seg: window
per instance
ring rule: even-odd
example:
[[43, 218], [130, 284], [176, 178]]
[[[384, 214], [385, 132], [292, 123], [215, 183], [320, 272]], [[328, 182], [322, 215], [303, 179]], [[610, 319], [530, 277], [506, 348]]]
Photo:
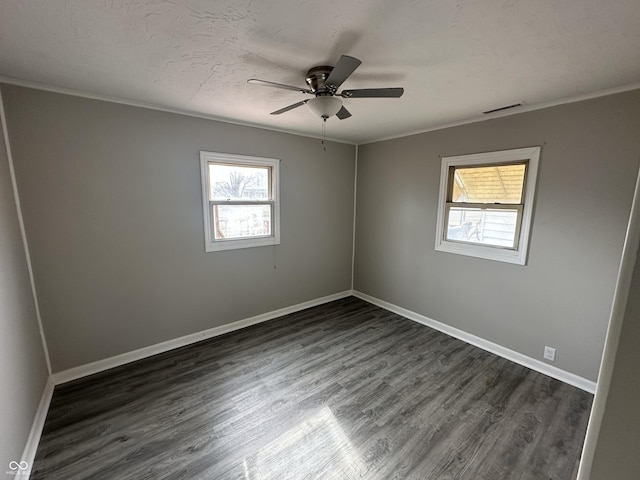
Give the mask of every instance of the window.
[[280, 244], [278, 183], [279, 175], [279, 160], [274, 159], [208, 152], [200, 152], [202, 181], [205, 240], [205, 248], [207, 252], [214, 251]]
[[526, 260], [540, 147], [519, 149], [442, 158], [436, 241], [436, 250], [525, 265]]

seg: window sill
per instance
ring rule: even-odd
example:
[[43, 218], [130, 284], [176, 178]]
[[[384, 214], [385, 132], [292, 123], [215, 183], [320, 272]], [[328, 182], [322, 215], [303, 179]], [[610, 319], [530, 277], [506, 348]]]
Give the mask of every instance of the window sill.
[[277, 237], [265, 237], [263, 238], [243, 239], [219, 241], [214, 243], [207, 243], [205, 251], [207, 252], [231, 250], [249, 248], [275, 245], [280, 244], [280, 239]]
[[504, 249], [497, 247], [465, 244], [454, 242], [442, 241], [436, 246], [435, 250], [437, 251], [462, 255], [484, 259], [522, 265], [526, 265], [526, 255], [523, 251]]

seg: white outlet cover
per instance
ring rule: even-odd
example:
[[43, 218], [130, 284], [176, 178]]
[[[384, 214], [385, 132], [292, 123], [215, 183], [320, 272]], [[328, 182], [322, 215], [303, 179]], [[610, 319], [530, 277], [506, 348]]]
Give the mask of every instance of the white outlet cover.
[[544, 358], [551, 361], [555, 361], [555, 359], [556, 349], [551, 347], [545, 346], [544, 353]]

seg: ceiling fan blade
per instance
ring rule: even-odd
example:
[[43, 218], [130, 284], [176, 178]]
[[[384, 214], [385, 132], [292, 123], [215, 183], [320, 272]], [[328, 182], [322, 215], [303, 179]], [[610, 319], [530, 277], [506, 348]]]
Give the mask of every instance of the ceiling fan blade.
[[351, 117], [352, 115], [343, 105], [340, 110], [337, 112], [336, 116], [341, 120]]
[[339, 95], [345, 98], [398, 98], [402, 96], [405, 90], [401, 87], [396, 88], [383, 88], [363, 89], [347, 90], [343, 90]]
[[314, 93], [310, 90], [305, 88], [299, 87], [273, 82], [257, 79], [250, 79], [246, 81], [251, 84], [276, 88], [290, 90], [309, 94]]
[[304, 100], [275, 111], [270, 113], [272, 114], [270, 115], [276, 115], [281, 114], [296, 108], [305, 104], [310, 100]]
[[332, 85], [337, 89], [359, 66], [362, 62], [358, 59], [350, 56], [342, 55], [341, 57], [334, 67], [326, 81], [326, 85]]

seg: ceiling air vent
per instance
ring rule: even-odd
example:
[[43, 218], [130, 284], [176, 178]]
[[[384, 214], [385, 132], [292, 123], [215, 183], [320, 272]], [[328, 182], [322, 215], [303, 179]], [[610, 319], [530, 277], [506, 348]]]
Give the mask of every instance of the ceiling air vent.
[[482, 112], [484, 114], [489, 114], [514, 108], [521, 106], [522, 106], [522, 103], [515, 103], [513, 104], [489, 110]]

